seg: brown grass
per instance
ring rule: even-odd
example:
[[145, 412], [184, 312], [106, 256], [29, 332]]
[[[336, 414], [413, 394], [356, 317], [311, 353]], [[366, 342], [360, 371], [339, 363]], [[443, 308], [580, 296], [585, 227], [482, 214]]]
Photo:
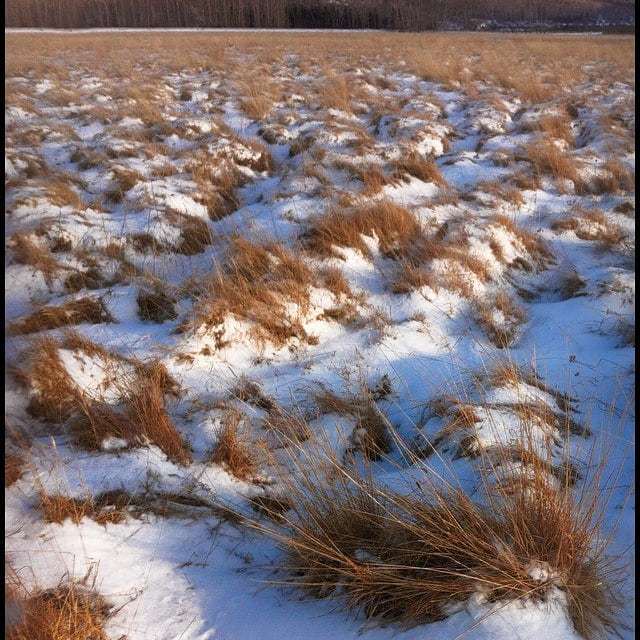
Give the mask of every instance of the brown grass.
[[[516, 338], [518, 326], [524, 322], [526, 318], [525, 311], [514, 302], [505, 292], [500, 291], [491, 302], [479, 301], [475, 308], [475, 319], [482, 328], [491, 342], [497, 347], [502, 349], [511, 345]], [[496, 310], [502, 314], [503, 318], [501, 322], [496, 320], [494, 316]]]
[[5, 488], [9, 487], [20, 479], [24, 472], [24, 460], [22, 456], [14, 453], [5, 453], [4, 459], [5, 469]]
[[87, 517], [101, 524], [111, 523], [116, 524], [124, 521], [124, 515], [121, 511], [115, 510], [103, 511], [99, 500], [94, 500], [90, 498], [74, 498], [59, 494], [47, 494], [41, 491], [39, 497], [39, 505], [45, 522], [61, 524], [68, 519], [78, 525], [83, 518]]
[[593, 188], [595, 192], [599, 194], [608, 193], [614, 194], [621, 193], [627, 193], [633, 191], [635, 187], [635, 174], [620, 161], [614, 158], [608, 160], [602, 165], [600, 174], [594, 179]]
[[41, 337], [34, 340], [27, 351], [21, 356], [25, 367], [16, 371], [19, 380], [31, 389], [31, 394], [27, 408], [29, 414], [52, 423], [60, 423], [65, 421], [74, 411], [76, 404], [76, 388], [58, 356], [58, 343], [50, 338]]
[[238, 411], [230, 410], [225, 414], [221, 431], [211, 456], [211, 462], [223, 466], [228, 472], [240, 480], [249, 481], [255, 479], [258, 469], [256, 456], [247, 443], [242, 440], [239, 431], [242, 416]]
[[351, 211], [333, 210], [315, 220], [306, 234], [305, 240], [309, 249], [315, 253], [326, 257], [334, 255], [333, 246], [352, 247], [367, 256], [371, 255], [361, 235], [371, 236], [375, 234], [380, 242], [381, 250], [386, 254], [403, 253], [414, 240], [422, 235], [422, 230], [417, 220], [407, 209], [387, 201], [377, 203], [356, 208]]
[[326, 77], [319, 93], [322, 106], [326, 108], [334, 108], [349, 113], [353, 110], [351, 102], [352, 96], [352, 92], [349, 83], [345, 77], [330, 74]]
[[316, 394], [315, 399], [320, 413], [335, 413], [350, 416], [356, 422], [351, 438], [351, 451], [360, 451], [367, 459], [377, 460], [390, 452], [393, 440], [393, 428], [388, 419], [376, 405], [370, 392], [364, 388], [362, 393], [338, 396], [326, 388]]
[[[460, 490], [438, 486], [425, 475], [418, 488], [402, 494], [376, 484], [366, 472], [362, 475], [342, 467], [336, 460], [319, 458], [315, 467], [287, 484], [287, 494], [295, 508], [280, 515], [287, 528], [276, 529], [256, 522], [253, 526], [273, 537], [285, 551], [285, 580], [317, 597], [339, 598], [345, 607], [385, 623], [396, 621], [408, 626], [445, 619], [452, 603], [466, 601], [481, 589], [489, 602], [543, 600], [557, 586], [566, 594], [569, 615], [577, 632], [589, 639], [600, 638], [606, 629], [616, 628], [616, 612], [621, 605], [615, 587], [613, 570], [600, 545], [594, 545], [598, 535], [598, 493], [574, 497], [567, 482], [552, 490], [544, 466], [528, 466], [527, 475], [533, 470], [533, 479], [527, 482], [528, 491], [519, 490], [516, 477], [509, 490], [496, 485], [487, 488], [486, 501], [476, 503]], [[548, 578], [536, 578], [530, 570], [537, 567], [548, 568]]]
[[108, 311], [101, 299], [87, 297], [66, 302], [59, 306], [44, 306], [32, 314], [10, 324], [7, 330], [9, 335], [22, 335], [84, 323], [95, 324], [114, 322], [113, 318]]
[[194, 216], [180, 214], [181, 239], [180, 244], [176, 247], [176, 251], [184, 255], [193, 255], [201, 253], [213, 242], [213, 234], [207, 223], [203, 220]]
[[274, 399], [266, 395], [259, 384], [243, 376], [233, 390], [232, 395], [238, 400], [270, 412], [278, 407]]
[[551, 251], [539, 236], [518, 226], [514, 220], [502, 214], [497, 214], [491, 218], [491, 222], [501, 226], [515, 236], [529, 255], [539, 266], [544, 267], [551, 261], [553, 261], [554, 257]]
[[261, 121], [265, 119], [273, 108], [274, 99], [272, 94], [273, 88], [265, 86], [265, 82], [259, 83], [257, 81], [244, 83], [240, 90], [242, 94], [240, 101], [241, 108], [248, 117], [257, 121]]
[[19, 620], [5, 631], [7, 640], [109, 640], [104, 628], [111, 608], [101, 596], [74, 582], [65, 582], [52, 589], [30, 592], [16, 600], [15, 605], [20, 612]]
[[165, 406], [165, 395], [175, 384], [169, 376], [163, 364], [154, 362], [139, 369], [136, 378], [121, 383], [124, 400], [124, 411], [118, 411], [111, 406], [99, 401], [93, 401], [81, 397], [77, 399], [78, 410], [80, 415], [72, 426], [78, 442], [89, 449], [100, 449], [104, 440], [110, 437], [123, 439], [130, 446], [144, 446], [147, 441], [153, 443], [172, 461], [182, 465], [188, 464], [191, 460], [191, 454], [185, 442], [169, 416]]
[[103, 153], [94, 149], [78, 147], [71, 155], [70, 158], [71, 162], [78, 164], [78, 168], [83, 171], [93, 168], [106, 166], [108, 162], [108, 157]]
[[79, 210], [84, 210], [86, 206], [79, 194], [72, 188], [66, 180], [61, 179], [55, 179], [47, 183], [46, 195], [48, 200], [53, 204], [60, 207], [69, 206]]
[[276, 405], [270, 409], [268, 414], [263, 421], [263, 428], [275, 434], [281, 442], [285, 445], [296, 442], [303, 442], [307, 440], [311, 437], [312, 433], [307, 423], [299, 413], [293, 409], [288, 410]]
[[547, 141], [540, 141], [528, 145], [526, 149], [526, 154], [535, 172], [539, 175], [548, 175], [559, 181], [567, 180], [573, 182], [576, 192], [580, 193], [584, 191], [584, 185], [578, 173], [578, 160], [560, 149], [557, 145]]
[[42, 272], [46, 282], [50, 285], [55, 276], [61, 268], [61, 266], [48, 249], [38, 245], [25, 234], [21, 233], [15, 233], [10, 240], [10, 245], [13, 252], [13, 259], [18, 264], [29, 265]]
[[131, 189], [139, 182], [145, 179], [138, 171], [123, 167], [117, 166], [111, 170], [114, 184], [105, 194], [110, 201], [118, 203], [122, 201], [126, 193]]
[[440, 187], [446, 187], [448, 186], [435, 161], [429, 158], [424, 158], [414, 151], [399, 159], [395, 164], [395, 175], [401, 178], [407, 175], [412, 176], [424, 182], [430, 183], [434, 183]]
[[221, 323], [226, 314], [230, 313], [253, 324], [253, 336], [260, 341], [268, 341], [281, 347], [293, 337], [305, 341], [313, 341], [313, 336], [308, 335], [297, 317], [291, 315], [286, 308], [286, 302], [298, 304], [301, 314], [307, 310], [309, 302], [309, 287], [314, 281], [313, 274], [303, 260], [278, 244], [257, 245], [239, 237], [231, 242], [224, 268], [217, 270], [205, 284], [205, 292], [197, 303], [192, 324], [196, 327], [201, 326], [212, 327]]
[[611, 249], [618, 245], [626, 238], [626, 234], [620, 226], [610, 221], [602, 211], [597, 209], [586, 210], [577, 206], [569, 217], [558, 219], [551, 223], [551, 229], [557, 232], [568, 231], [573, 231], [580, 240], [597, 242], [602, 249]]
[[138, 314], [141, 319], [152, 321], [158, 323], [162, 323], [168, 320], [173, 320], [178, 316], [175, 307], [175, 300], [162, 291], [150, 291], [140, 290], [136, 299], [138, 307]]
[[121, 375], [114, 383], [122, 398], [122, 406], [118, 408], [86, 395], [74, 383], [60, 360], [57, 348], [61, 346], [112, 360], [112, 356], [101, 347], [73, 332], [65, 334], [61, 345], [50, 337], [36, 340], [23, 358], [26, 362], [25, 368], [17, 372], [19, 377], [32, 391], [27, 409], [30, 414], [53, 423], [62, 423], [72, 417], [71, 429], [77, 443], [88, 449], [100, 449], [104, 440], [111, 437], [122, 439], [130, 446], [143, 446], [149, 442], [156, 445], [171, 460], [180, 464], [188, 464], [192, 458], [189, 449], [167, 413], [164, 399], [168, 395], [179, 396], [179, 387], [160, 362], [143, 363], [133, 360], [122, 359], [134, 368], [134, 374]]

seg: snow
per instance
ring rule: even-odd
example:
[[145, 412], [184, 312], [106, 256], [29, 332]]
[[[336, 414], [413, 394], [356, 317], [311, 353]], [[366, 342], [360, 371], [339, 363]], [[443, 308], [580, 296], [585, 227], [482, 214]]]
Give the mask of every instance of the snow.
[[[238, 209], [220, 220], [211, 220], [187, 171], [164, 178], [149, 177], [159, 158], [146, 158], [134, 145], [136, 156], [117, 159], [145, 176], [122, 199], [101, 209], [54, 206], [36, 179], [30, 184], [21, 154], [36, 152], [63, 171], [77, 172], [85, 181], [82, 197], [101, 195], [113, 182], [108, 166], [81, 172], [70, 159], [70, 140], [47, 137], [38, 150], [12, 144], [5, 157], [6, 179], [26, 181], [7, 190], [7, 235], [45, 227], [42, 243], [61, 237], [86, 250], [102, 273], [115, 273], [114, 261], [101, 253], [111, 243], [126, 245], [125, 258], [139, 270], [130, 280], [109, 282], [95, 291], [69, 294], [59, 275], [51, 285], [37, 268], [5, 261], [5, 321], [11, 322], [39, 306], [99, 294], [116, 322], [73, 328], [115, 354], [111, 360], [61, 348], [59, 357], [75, 384], [91, 397], [117, 404], [118, 384], [133, 372], [125, 358], [160, 359], [185, 392], [167, 406], [172, 419], [192, 448], [195, 460], [188, 468], [173, 463], [153, 444], [131, 449], [119, 438], [106, 438], [99, 451], [80, 450], [62, 428], [52, 432], [25, 412], [26, 393], [8, 378], [6, 416], [32, 428], [33, 438], [27, 472], [5, 492], [6, 546], [14, 567], [30, 567], [23, 579], [41, 586], [54, 586], [65, 572], [79, 578], [92, 564], [98, 567], [96, 589], [118, 608], [106, 627], [109, 637], [133, 640], [237, 640], [290, 638], [388, 640], [521, 639], [577, 640], [561, 589], [552, 587], [544, 601], [489, 602], [481, 589], [467, 602], [452, 604], [448, 618], [409, 630], [375, 625], [341, 610], [339, 601], [307, 599], [299, 592], [276, 585], [283, 553], [266, 537], [221, 518], [214, 510], [194, 509], [179, 517], [146, 514], [103, 526], [86, 517], [79, 525], [44, 523], [38, 510], [38, 489], [79, 497], [122, 488], [132, 493], [171, 492], [251, 512], [247, 499], [264, 488], [236, 478], [207, 458], [219, 437], [223, 399], [246, 412], [251, 446], [265, 439], [259, 424], [266, 412], [229, 398], [230, 390], [246, 375], [284, 407], [306, 409], [320, 384], [339, 393], [388, 374], [394, 393], [378, 405], [406, 441], [438, 433], [445, 420], [424, 410], [433, 399], [455, 395], [473, 406], [479, 419], [471, 430], [480, 448], [517, 442], [522, 429], [510, 403], [541, 403], [561, 414], [557, 396], [533, 384], [491, 386], [478, 393], [476, 384], [506, 352], [495, 348], [473, 319], [478, 306], [503, 289], [517, 299], [516, 283], [535, 295], [517, 301], [527, 314], [507, 355], [524, 370], [537, 370], [547, 386], [575, 397], [570, 417], [591, 427], [596, 446], [608, 451], [607, 474], [622, 469], [606, 515], [607, 527], [622, 523], [613, 537], [613, 551], [623, 551], [633, 532], [634, 505], [625, 492], [633, 479], [634, 415], [630, 406], [634, 382], [634, 347], [619, 342], [615, 320], [634, 320], [633, 247], [634, 219], [613, 209], [634, 195], [565, 195], [548, 181], [516, 207], [492, 198], [435, 205], [444, 188], [415, 178], [387, 185], [379, 195], [411, 209], [425, 226], [446, 224], [467, 234], [466, 250], [488, 268], [488, 282], [465, 270], [475, 299], [442, 287], [424, 286], [407, 294], [393, 294], [388, 286], [398, 265], [383, 254], [375, 234], [362, 237], [371, 255], [336, 245], [333, 259], [304, 256], [314, 274], [326, 266], [339, 266], [353, 290], [367, 295], [357, 311], [363, 318], [386, 314], [390, 324], [345, 326], [322, 315], [340, 300], [321, 286], [312, 286], [308, 310], [289, 302], [287, 310], [318, 343], [293, 339], [283, 347], [251, 339], [252, 322], [229, 314], [215, 328], [226, 341], [220, 347], [211, 329], [176, 332], [193, 308], [186, 284], [201, 283], [215, 264], [225, 266], [224, 240], [236, 233], [260, 242], [280, 241], [299, 253], [298, 237], [310, 220], [336, 205], [336, 194], [325, 194], [320, 180], [302, 173], [310, 156], [289, 157], [291, 142], [310, 132], [317, 136], [312, 147], [325, 153], [323, 165], [337, 189], [362, 198], [361, 184], [330, 164], [335, 160], [366, 163], [375, 158], [379, 166], [411, 149], [434, 159], [448, 184], [460, 192], [472, 191], [481, 181], [505, 182], [523, 162], [501, 168], [492, 162], [493, 152], [519, 150], [538, 135], [520, 128], [557, 108], [554, 104], [529, 109], [516, 120], [517, 102], [503, 95], [504, 112], [488, 105], [484, 95], [474, 99], [402, 72], [390, 74], [400, 96], [410, 96], [403, 112], [381, 118], [376, 134], [368, 116], [308, 107], [303, 83], [273, 110], [292, 115], [277, 145], [265, 143], [233, 94], [221, 101], [221, 119], [233, 132], [223, 132], [208, 111], [209, 93], [225, 87], [228, 79], [184, 72], [163, 78], [176, 95], [186, 80], [197, 86], [179, 121], [197, 132], [186, 139], [183, 129], [162, 138], [174, 167], [181, 169], [201, 145], [213, 159], [229, 159], [249, 181], [236, 191]], [[628, 234], [627, 243], [607, 252], [569, 232], [553, 233], [549, 224], [576, 203], [599, 207]], [[179, 298], [177, 320], [158, 324], [139, 320], [136, 298], [140, 284], [162, 279]], [[597, 110], [611, 107], [610, 95], [589, 95], [579, 121], [592, 131], [573, 152], [594, 172], [600, 150], [615, 139], [598, 125]], [[351, 418], [333, 413], [308, 418], [314, 436], [341, 454], [361, 437]], [[511, 266], [518, 258], [534, 264], [526, 246], [492, 217], [505, 210], [524, 229], [547, 241], [556, 263], [522, 272]], [[474, 492], [480, 482], [474, 461], [454, 456], [454, 447], [440, 450], [424, 466]], [[89, 148], [98, 150], [122, 148], [108, 128], [86, 115], [53, 110]], [[166, 214], [172, 210], [197, 218], [209, 226], [215, 241], [195, 256], [177, 254], [182, 228]], [[373, 466], [380, 481], [394, 487], [421, 474], [420, 468], [398, 470], [400, 452]], [[126, 238], [144, 231], [169, 248], [161, 255], [136, 251]], [[558, 292], [563, 275], [574, 269], [585, 282], [583, 295], [566, 298]], [[247, 141], [263, 144], [276, 160], [274, 170], [258, 171], [250, 167], [261, 156]], [[582, 470], [589, 464], [587, 439], [571, 436], [570, 451]], [[535, 580], [556, 582], [555, 570], [532, 558], [527, 574]], [[38, 116], [8, 105], [6, 123], [27, 128]], [[366, 157], [349, 146], [361, 127], [375, 139]], [[108, 89], [100, 78], [85, 78], [85, 88], [102, 105]], [[428, 266], [438, 283], [452, 270], [452, 259], [442, 258]], [[52, 255], [71, 268], [85, 268], [82, 258], [63, 251]], [[26, 337], [8, 338], [8, 359], [19, 359]], [[29, 79], [40, 101], [56, 83], [46, 79]], [[624, 102], [634, 95], [630, 85], [619, 83], [608, 88]], [[536, 448], [543, 452], [549, 430], [542, 426], [533, 433]], [[116, 125], [133, 130], [144, 126], [140, 119], [124, 116]], [[496, 325], [509, 324], [505, 313], [492, 309]], [[266, 468], [263, 484], [277, 486], [277, 478]], [[490, 246], [491, 240], [500, 248], [501, 261]], [[630, 607], [623, 616], [633, 627]], [[623, 160], [634, 167], [631, 152]]]

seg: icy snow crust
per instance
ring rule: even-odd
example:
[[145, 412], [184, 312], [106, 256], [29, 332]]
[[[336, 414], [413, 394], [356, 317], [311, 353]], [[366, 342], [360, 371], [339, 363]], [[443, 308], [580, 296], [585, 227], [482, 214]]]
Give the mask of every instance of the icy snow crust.
[[[131, 144], [84, 109], [51, 106], [46, 102], [49, 80], [22, 78], [24, 86], [35, 85], [37, 113], [8, 105], [5, 123], [13, 131], [59, 121], [69, 128], [47, 133], [39, 147], [9, 143], [5, 157], [7, 217], [7, 237], [22, 231], [42, 246], [60, 238], [92, 255], [107, 280], [119, 265], [100, 251], [113, 242], [122, 245], [126, 261], [178, 288], [187, 279], [200, 280], [225, 255], [219, 239], [236, 232], [256, 241], [275, 239], [291, 247], [310, 219], [324, 212], [331, 202], [319, 179], [304, 173], [305, 154], [290, 156], [291, 143], [311, 133], [326, 155], [353, 161], [394, 159], [410, 149], [434, 157], [447, 183], [469, 197], [452, 204], [438, 204], [443, 188], [416, 178], [385, 187], [379, 195], [411, 209], [420, 220], [436, 229], [448, 220], [453, 228], [465, 214], [470, 254], [484, 262], [493, 279], [486, 283], [466, 274], [477, 299], [490, 299], [501, 287], [525, 289], [532, 295], [518, 302], [527, 312], [509, 356], [526, 370], [535, 367], [549, 387], [571, 395], [578, 420], [590, 420], [595, 439], [610, 423], [609, 406], [621, 415], [610, 460], [613, 469], [633, 441], [633, 416], [624, 413], [624, 397], [632, 393], [634, 347], [620, 342], [618, 321], [633, 322], [633, 217], [613, 210], [634, 195], [581, 195], [560, 190], [545, 177], [539, 190], [522, 190], [523, 204], [513, 204], [478, 189], [478, 182], [502, 179], [527, 163], [504, 167], [493, 162], [495, 151], [509, 153], [538, 136], [521, 125], [557, 108], [553, 103], [529, 108], [506, 94], [500, 111], [487, 101], [398, 72], [388, 76], [394, 88], [369, 88], [373, 92], [407, 96], [404, 110], [371, 124], [367, 115], [316, 112], [293, 92], [266, 119], [276, 125], [274, 113], [289, 111], [295, 117], [281, 121], [276, 142], [269, 145], [258, 133], [262, 126], [242, 113], [235, 90], [221, 73], [196, 75], [170, 74], [165, 79], [168, 102], [179, 115], [166, 115], [175, 131], [164, 136], [168, 156], [148, 158], [136, 144], [116, 162], [144, 177], [121, 200], [102, 209], [55, 206], [25, 175], [29, 153], [84, 180], [84, 201], [93, 202], [113, 184], [113, 176], [104, 165], [81, 169], [72, 160], [71, 130], [86, 147], [102, 152]], [[76, 327], [81, 334], [121, 356], [161, 360], [185, 392], [168, 410], [193, 449], [195, 462], [186, 468], [172, 464], [156, 446], [127, 449], [116, 438], [104, 442], [102, 452], [79, 451], [64, 435], [47, 436], [45, 427], [35, 425], [30, 464], [21, 479], [6, 491], [7, 550], [16, 566], [31, 566], [33, 584], [54, 586], [65, 571], [80, 577], [94, 563], [99, 565], [97, 589], [122, 609], [108, 622], [109, 637], [133, 640], [260, 639], [303, 638], [318, 640], [361, 637], [370, 640], [526, 639], [567, 640], [578, 638], [565, 612], [562, 592], [557, 590], [543, 603], [487, 603], [479, 593], [444, 620], [407, 631], [373, 627], [336, 609], [336, 602], [310, 600], [263, 581], [277, 578], [279, 552], [272, 542], [201, 511], [182, 518], [150, 516], [102, 526], [85, 517], [81, 523], [45, 524], [37, 508], [36, 488], [78, 496], [123, 488], [133, 493], [148, 489], [193, 495], [251, 513], [246, 498], [263, 493], [260, 486], [238, 480], [206, 459], [219, 433], [221, 410], [214, 408], [244, 374], [262, 385], [264, 392], [286, 407], [305, 406], [308, 391], [324, 384], [340, 393], [347, 377], [377, 381], [384, 373], [392, 380], [393, 394], [378, 403], [405, 441], [438, 432], [444, 418], [424, 413], [427, 402], [444, 395], [466, 397], [479, 414], [473, 431], [480, 447], [507, 439], [518, 423], [506, 405], [527, 399], [561, 410], [555, 397], [533, 385], [495, 387], [483, 398], [471, 397], [472, 377], [488, 369], [497, 351], [474, 320], [474, 303], [455, 292], [426, 286], [407, 294], [393, 294], [388, 285], [393, 263], [380, 252], [377, 238], [367, 237], [370, 256], [342, 246], [326, 263], [340, 267], [354, 291], [366, 294], [368, 309], [384, 312], [390, 321], [382, 328], [344, 326], [322, 316], [336, 302], [334, 294], [322, 288], [312, 290], [309, 310], [301, 316], [306, 332], [319, 338], [315, 346], [294, 339], [282, 349], [250, 340], [250, 323], [229, 314], [223, 321], [224, 347], [204, 327], [176, 334], [176, 328], [190, 315], [193, 301], [185, 295], [178, 300], [178, 318], [159, 324], [141, 321], [136, 312], [137, 283], [124, 281], [69, 295], [59, 274], [49, 283], [37, 268], [6, 259], [6, 320], [10, 322], [45, 304], [58, 304], [81, 295], [99, 296], [117, 322]], [[248, 181], [238, 189], [236, 210], [217, 221], [210, 220], [188, 172], [179, 170], [204, 135], [211, 155], [232, 160]], [[633, 88], [621, 83], [609, 94], [588, 93], [575, 123], [585, 143], [573, 153], [597, 174], [602, 149], [616, 140], [598, 126], [598, 111], [619, 100], [633, 119]], [[570, 231], [553, 232], [550, 225], [575, 204], [599, 208], [626, 233], [623, 245], [605, 252]], [[106, 363], [99, 357], [62, 350], [61, 359], [75, 383], [87, 393], [115, 402], [110, 378], [127, 374], [126, 360]], [[428, 461], [437, 474], [454, 476], [471, 492], [479, 480], [471, 458], [455, 455], [459, 442], [453, 440]], [[182, 233], [169, 209], [204, 220], [215, 240], [194, 256], [174, 252]], [[548, 243], [554, 259], [539, 265], [510, 231], [491, 222], [500, 211]], [[345, 417], [329, 414], [311, 421], [313, 431], [341, 448], [353, 427]], [[610, 504], [610, 520], [623, 519], [614, 549], [622, 549], [631, 537], [633, 508], [621, 487]], [[24, 390], [7, 382], [7, 419], [31, 426]], [[138, 251], [125, 239], [137, 233], [149, 233], [165, 250], [157, 257]], [[76, 77], [74, 81], [90, 90], [94, 105], [107, 100], [104, 79]], [[339, 189], [357, 194], [362, 186], [343, 170], [331, 170], [330, 179]], [[265, 143], [275, 161], [272, 169], [251, 168], [260, 154], [244, 141]], [[402, 487], [398, 467], [382, 461], [374, 467], [382, 482]], [[360, 153], [348, 145], [358, 126], [373, 135], [374, 147]], [[566, 298], [562, 292], [563, 277], [573, 270], [585, 283], [579, 295]], [[63, 251], [55, 255], [67, 268], [86, 268], [79, 255]], [[264, 411], [245, 405], [257, 442]], [[168, 161], [179, 169], [173, 176], [153, 177], [153, 169]], [[207, 109], [213, 99], [227, 128], [214, 127]], [[19, 336], [8, 341], [9, 360], [19, 354], [27, 339]], [[176, 98], [185, 82], [195, 87], [190, 100], [181, 102]], [[578, 462], [586, 449], [584, 439], [575, 437], [573, 456]], [[531, 575], [547, 579], [549, 568], [531, 565]], [[634, 471], [627, 462], [620, 485], [631, 483]], [[488, 248], [491, 238], [501, 247], [504, 263]], [[127, 117], [116, 125], [131, 129], [143, 122]], [[280, 71], [284, 78], [298, 73], [294, 62]], [[529, 270], [509, 267], [519, 258], [530, 264]], [[625, 152], [621, 160], [633, 168], [634, 154]], [[509, 320], [496, 309], [493, 319], [498, 325]], [[446, 272], [446, 264], [434, 263], [434, 273]]]

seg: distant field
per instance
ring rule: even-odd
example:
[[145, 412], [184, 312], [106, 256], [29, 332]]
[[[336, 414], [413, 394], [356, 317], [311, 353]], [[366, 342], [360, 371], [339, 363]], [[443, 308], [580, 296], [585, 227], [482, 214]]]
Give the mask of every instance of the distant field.
[[45, 33], [5, 32], [5, 326], [7, 362], [5, 418], [6, 559], [11, 638], [174, 640], [260, 639], [473, 640], [632, 638], [635, 319], [635, 40], [632, 36], [464, 33], [170, 31]]

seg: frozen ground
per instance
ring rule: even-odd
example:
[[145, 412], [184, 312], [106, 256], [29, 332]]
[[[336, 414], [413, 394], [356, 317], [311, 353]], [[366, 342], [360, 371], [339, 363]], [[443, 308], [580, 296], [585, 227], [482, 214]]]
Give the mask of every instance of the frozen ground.
[[[277, 584], [280, 550], [267, 538], [218, 516], [207, 505], [228, 504], [253, 517], [249, 497], [278, 492], [277, 474], [266, 462], [255, 479], [241, 480], [210, 460], [225, 408], [232, 405], [246, 414], [247, 439], [257, 451], [270, 446], [262, 423], [268, 412], [234, 392], [243, 377], [255, 381], [275, 404], [305, 416], [315, 438], [325, 437], [338, 448], [359, 442], [353, 417], [317, 411], [312, 396], [323, 385], [341, 395], [389, 378], [392, 390], [376, 403], [405, 443], [437, 433], [444, 418], [426, 408], [436, 397], [455, 396], [475, 407], [474, 446], [486, 448], [518, 426], [509, 403], [538, 401], [590, 428], [592, 436], [572, 435], [564, 445], [582, 476], [588, 476], [592, 447], [607, 454], [605, 477], [615, 477], [605, 527], [615, 529], [612, 553], [623, 553], [632, 568], [633, 515], [634, 373], [634, 190], [614, 172], [633, 176], [634, 87], [605, 78], [576, 86], [568, 97], [529, 100], [485, 82], [466, 87], [429, 82], [396, 68], [351, 66], [344, 74], [347, 89], [321, 67], [292, 55], [246, 85], [241, 68], [254, 61], [236, 52], [230, 76], [223, 70], [158, 72], [154, 92], [144, 93], [147, 81], [71, 70], [67, 77], [11, 76], [5, 114], [6, 282], [7, 364], [29, 371], [23, 352], [40, 333], [61, 338], [62, 330], [10, 330], [43, 305], [56, 306], [87, 297], [100, 300], [112, 321], [71, 327], [109, 353], [103, 356], [61, 344], [58, 356], [79, 390], [112, 404], [128, 359], [160, 360], [183, 390], [167, 407], [172, 420], [191, 449], [192, 463], [177, 465], [155, 445], [129, 447], [113, 438], [94, 451], [80, 448], [64, 424], [54, 426], [29, 414], [29, 401], [43, 392], [32, 379], [7, 378], [6, 426], [30, 436], [21, 477], [6, 490], [6, 549], [12, 564], [30, 585], [54, 586], [65, 572], [78, 577], [97, 564], [96, 588], [120, 609], [108, 622], [108, 635], [136, 640], [335, 638], [452, 640], [456, 638], [569, 640], [576, 637], [559, 591], [542, 602], [486, 603], [480, 594], [443, 621], [404, 630], [351, 617], [332, 600], [313, 600]], [[235, 233], [256, 244], [279, 243], [303, 260], [313, 274], [307, 301], [284, 300], [287, 333], [276, 340], [256, 330], [256, 320], [231, 311], [204, 322], [198, 311], [210, 273], [228, 267], [230, 239]], [[400, 288], [406, 266], [372, 233], [363, 235], [364, 248], [336, 246], [331, 256], [309, 249], [308, 231], [330, 208], [347, 209], [374, 202], [394, 203], [408, 209], [430, 237], [433, 233], [448, 249], [419, 267], [425, 280]], [[38, 494], [93, 495], [113, 489], [197, 497], [200, 504], [165, 517], [150, 513], [103, 525], [87, 517], [79, 522], [45, 523]], [[477, 464], [458, 441], [444, 444], [428, 465], [473, 492], [478, 481]], [[532, 163], [530, 148], [542, 140], [577, 166], [573, 181]], [[137, 295], [158, 288], [175, 300], [175, 315], [158, 322], [141, 319]], [[505, 358], [538, 375], [544, 385], [495, 383], [488, 371]], [[373, 468], [383, 482], [400, 485], [414, 471], [395, 447]], [[412, 156], [434, 160], [442, 179], [413, 176], [401, 161]], [[351, 292], [339, 294], [314, 277], [328, 266], [341, 269]], [[631, 639], [633, 599], [628, 593], [624, 637]], [[185, 244], [190, 224], [200, 231], [194, 246]], [[574, 397], [571, 410], [559, 402], [556, 390]], [[230, 194], [219, 174], [234, 171]], [[263, 107], [258, 97], [269, 90], [273, 98]]]

